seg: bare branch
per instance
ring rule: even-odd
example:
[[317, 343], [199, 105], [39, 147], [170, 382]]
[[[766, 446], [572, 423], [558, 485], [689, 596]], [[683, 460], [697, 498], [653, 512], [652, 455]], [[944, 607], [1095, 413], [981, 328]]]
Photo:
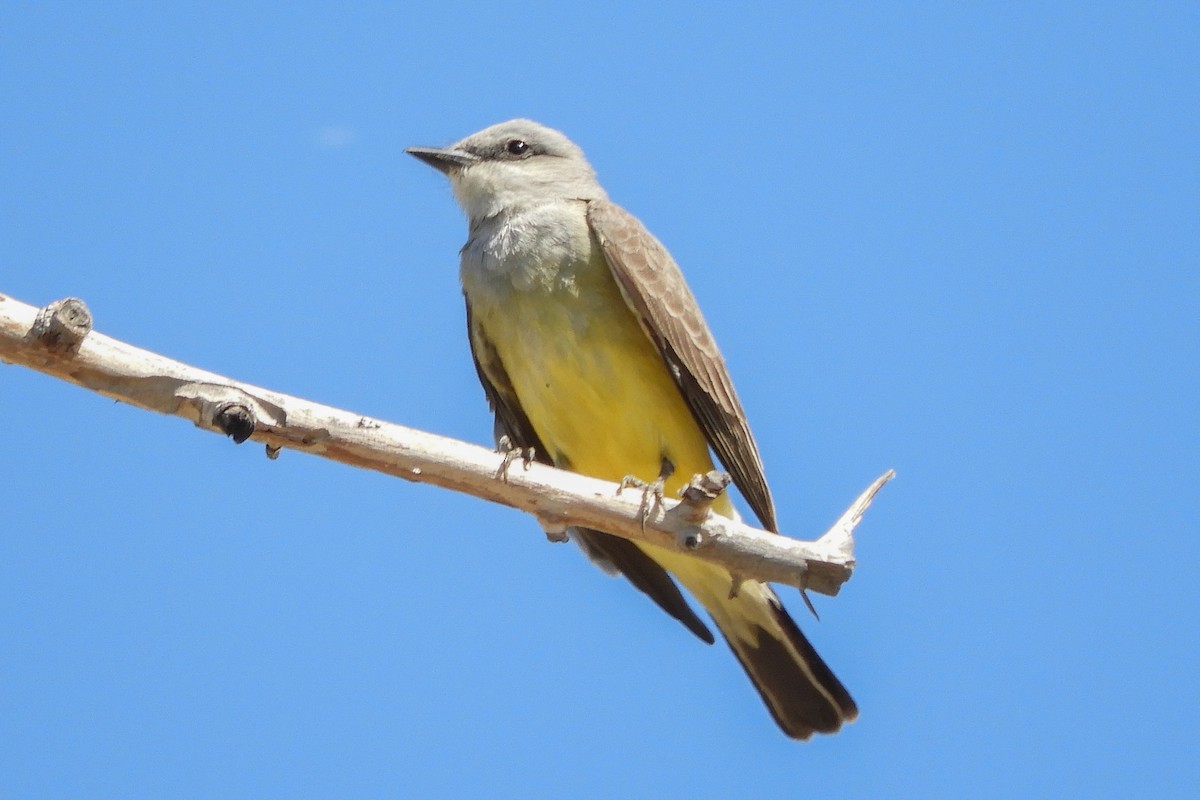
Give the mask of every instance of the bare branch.
[[709, 505], [729, 480], [720, 473], [696, 476], [680, 503], [669, 499], [655, 505], [647, 518], [638, 500], [617, 494], [618, 485], [534, 463], [509, 468], [512, 455], [370, 418], [222, 377], [121, 342], [91, 330], [91, 316], [83, 302], [72, 298], [38, 309], [0, 294], [0, 361], [23, 365], [132, 405], [192, 420], [199, 427], [228, 435], [238, 442], [250, 439], [264, 443], [271, 458], [287, 447], [348, 464], [457, 491], [530, 512], [553, 538], [573, 526], [590, 527], [630, 539], [688, 552], [722, 565], [738, 577], [783, 583], [835, 595], [853, 569], [853, 531], [878, 490], [895, 474], [889, 471], [865, 490], [827, 533], [811, 543], [771, 534], [709, 512]]

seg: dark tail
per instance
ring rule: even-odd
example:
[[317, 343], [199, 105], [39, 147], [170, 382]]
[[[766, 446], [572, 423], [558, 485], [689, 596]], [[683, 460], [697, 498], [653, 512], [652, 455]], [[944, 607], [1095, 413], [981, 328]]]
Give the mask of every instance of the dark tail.
[[770, 588], [757, 582], [745, 582], [736, 597], [722, 600], [709, 610], [732, 650], [745, 670], [781, 729], [789, 736], [798, 739], [809, 739], [813, 733], [835, 733], [845, 723], [856, 719], [858, 710], [854, 700], [811, 645]]

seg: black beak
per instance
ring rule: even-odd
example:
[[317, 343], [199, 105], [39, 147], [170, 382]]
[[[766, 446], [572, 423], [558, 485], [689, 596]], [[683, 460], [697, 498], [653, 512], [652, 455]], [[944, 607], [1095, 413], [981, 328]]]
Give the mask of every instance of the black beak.
[[479, 159], [474, 155], [461, 150], [420, 147], [408, 147], [406, 152], [445, 174], [449, 173], [454, 170], [461, 169], [476, 163]]

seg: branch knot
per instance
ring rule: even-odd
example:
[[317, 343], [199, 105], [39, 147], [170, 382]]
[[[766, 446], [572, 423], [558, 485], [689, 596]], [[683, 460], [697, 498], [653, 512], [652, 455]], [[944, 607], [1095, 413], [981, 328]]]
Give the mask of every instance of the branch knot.
[[93, 322], [91, 313], [86, 304], [81, 299], [70, 297], [51, 303], [40, 310], [28, 334], [38, 341], [51, 352], [62, 354], [75, 352], [83, 340], [92, 329]]

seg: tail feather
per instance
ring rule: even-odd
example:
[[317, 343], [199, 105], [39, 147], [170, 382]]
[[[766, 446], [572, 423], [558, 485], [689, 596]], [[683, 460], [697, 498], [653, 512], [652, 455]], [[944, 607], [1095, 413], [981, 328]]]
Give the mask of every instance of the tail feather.
[[731, 649], [782, 730], [794, 739], [808, 739], [813, 733], [834, 733], [846, 722], [853, 722], [858, 716], [858, 707], [849, 693], [805, 637], [773, 591], [765, 584], [750, 581], [743, 584], [734, 598], [706, 593], [701, 598]]
[[858, 713], [854, 700], [811, 645], [771, 590], [764, 586], [765, 598], [752, 597], [734, 607], [737, 598], [723, 609], [751, 610], [746, 606], [759, 606], [750, 617], [727, 625], [721, 619], [729, 614], [718, 611], [714, 616], [731, 649], [747, 673], [778, 725], [788, 736], [798, 739], [809, 739], [813, 733], [834, 733], [846, 722], [854, 721]]
[[687, 555], [648, 545], [639, 545], [644, 551], [665, 568], [699, 600], [709, 613], [780, 727], [789, 737], [806, 740], [814, 733], [835, 733], [843, 724], [857, 719], [858, 709], [852, 697], [811, 645], [787, 612], [769, 585], [753, 580], [743, 581], [731, 598], [732, 576], [722, 568]]

